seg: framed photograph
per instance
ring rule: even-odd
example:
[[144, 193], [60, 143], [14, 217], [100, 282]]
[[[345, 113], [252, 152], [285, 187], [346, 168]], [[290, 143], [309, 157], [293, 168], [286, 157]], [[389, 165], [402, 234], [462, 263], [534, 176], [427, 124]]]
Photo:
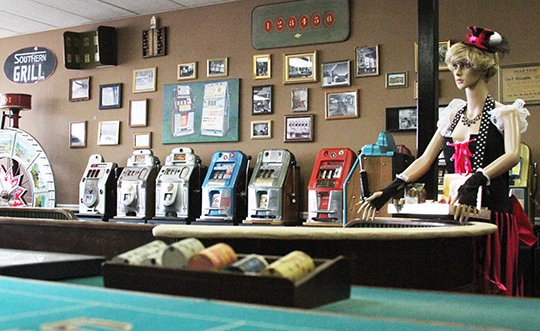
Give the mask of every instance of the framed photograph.
[[449, 69], [445, 61], [446, 55], [447, 52], [450, 47], [450, 40], [446, 40], [448, 41], [439, 42], [438, 45], [438, 65], [439, 71], [449, 71]]
[[386, 108], [386, 131], [392, 132], [405, 131], [415, 131], [417, 128], [417, 109], [415, 105], [410, 107], [392, 107]]
[[134, 133], [133, 136], [133, 148], [136, 149], [151, 148], [152, 139], [152, 135], [151, 131], [146, 133]]
[[[418, 123], [418, 112], [416, 106], [412, 106], [408, 107], [392, 107], [386, 108], [386, 131], [395, 132], [399, 132], [416, 131]], [[446, 105], [439, 105], [438, 116], [448, 106]]]
[[177, 69], [177, 80], [184, 80], [197, 79], [197, 62], [192, 62], [194, 63], [190, 63], [178, 64]]
[[291, 91], [291, 111], [294, 112], [304, 112], [308, 111], [308, 96], [309, 98], [308, 88], [293, 88]]
[[69, 129], [69, 144], [70, 148], [81, 148], [86, 147], [87, 127], [87, 121], [82, 121], [80, 122], [71, 122]]
[[355, 77], [378, 76], [379, 74], [379, 49], [378, 44], [374, 46], [363, 46], [355, 48]]
[[122, 108], [122, 83], [116, 83], [114, 84], [105, 84], [99, 86], [100, 93], [99, 94], [100, 97], [99, 102], [99, 109], [103, 110], [104, 109], [113, 109]]
[[317, 82], [317, 51], [313, 52], [309, 53], [291, 54], [284, 54], [284, 83], [292, 83]]
[[252, 115], [272, 114], [272, 95], [273, 85], [267, 85], [263, 86], [252, 86]]
[[346, 86], [350, 86], [350, 75], [351, 71], [350, 66], [351, 62], [352, 61], [348, 60], [341, 61], [324, 63], [321, 65], [322, 77], [322, 87]]
[[272, 134], [272, 121], [270, 120], [266, 120], [264, 121], [251, 121], [251, 139], [270, 139]]
[[73, 102], [89, 100], [90, 98], [90, 76], [87, 77], [77, 78], [69, 80], [69, 101]]
[[499, 86], [500, 92], [499, 96], [502, 103], [511, 103], [518, 99], [522, 99], [528, 103], [526, 104], [540, 104], [540, 63], [527, 63], [529, 64], [507, 65], [501, 65], [499, 68]]
[[266, 54], [264, 55], [254, 55], [253, 58], [253, 78], [256, 79], [267, 79], [271, 78], [271, 56], [270, 54]]
[[153, 92], [156, 91], [157, 85], [157, 67], [151, 67], [153, 68], [137, 69], [133, 71], [133, 93]]
[[358, 89], [343, 89], [343, 90], [328, 92], [325, 93], [325, 118], [329, 120], [337, 119], [354, 118], [358, 117]]
[[139, 99], [137, 100], [130, 100], [129, 121], [129, 127], [147, 127], [147, 117], [148, 99]]
[[284, 115], [284, 142], [308, 142], [313, 141], [314, 133], [314, 115]]
[[395, 88], [404, 88], [408, 87], [408, 72], [395, 72], [393, 73], [388, 73], [387, 72], [385, 81], [387, 90], [388, 89]]
[[120, 121], [100, 121], [98, 129], [98, 138], [97, 145], [118, 145], [119, 141]]
[[219, 77], [228, 76], [228, 58], [226, 57], [224, 58], [212, 59], [208, 59], [207, 62], [207, 77]]
[[[450, 47], [450, 40], [446, 40], [448, 41], [443, 41], [438, 43], [438, 65], [439, 71], [448, 71], [449, 69], [445, 61], [446, 54], [447, 52]], [[416, 71], [417, 73], [418, 69], [418, 44], [416, 41], [414, 44], [415, 72]]]

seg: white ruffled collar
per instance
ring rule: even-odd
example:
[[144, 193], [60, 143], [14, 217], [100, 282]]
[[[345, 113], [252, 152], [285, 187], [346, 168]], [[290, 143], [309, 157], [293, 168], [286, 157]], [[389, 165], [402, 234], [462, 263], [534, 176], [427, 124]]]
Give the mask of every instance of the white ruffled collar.
[[[519, 125], [521, 133], [526, 132], [528, 124], [526, 118], [531, 115], [528, 110], [524, 107], [525, 103], [522, 99], [518, 99], [511, 105], [506, 105], [498, 107], [492, 110], [490, 120], [497, 128], [502, 133], [504, 130], [504, 123], [500, 116], [509, 111], [517, 110], [518, 113]], [[450, 136], [452, 132], [448, 132], [455, 114], [467, 104], [465, 100], [459, 99], [453, 99], [443, 111], [439, 115], [439, 119], [437, 125], [439, 131], [443, 136], [448, 137]]]

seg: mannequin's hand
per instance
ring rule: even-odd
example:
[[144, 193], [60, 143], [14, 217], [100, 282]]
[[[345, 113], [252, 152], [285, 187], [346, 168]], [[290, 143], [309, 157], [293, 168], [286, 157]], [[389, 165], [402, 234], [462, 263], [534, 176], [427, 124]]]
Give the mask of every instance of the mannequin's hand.
[[358, 218], [362, 220], [373, 220], [375, 216], [376, 211], [377, 211], [375, 207], [371, 202], [377, 198], [379, 198], [383, 193], [382, 191], [378, 191], [374, 193], [371, 196], [366, 199], [356, 204], [361, 206], [358, 209], [357, 213], [359, 216]]
[[461, 224], [467, 223], [471, 215], [478, 214], [479, 212], [475, 206], [468, 205], [464, 204], [459, 204], [458, 201], [458, 195], [451, 197], [450, 204], [455, 208], [453, 209], [454, 213], [454, 220], [459, 222]]

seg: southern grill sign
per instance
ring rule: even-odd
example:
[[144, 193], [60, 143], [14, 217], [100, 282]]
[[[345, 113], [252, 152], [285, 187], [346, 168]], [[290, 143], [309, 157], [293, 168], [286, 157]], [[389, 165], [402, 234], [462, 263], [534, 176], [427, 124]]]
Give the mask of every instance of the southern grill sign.
[[46, 48], [40, 47], [27, 47], [19, 50], [9, 55], [4, 64], [4, 72], [7, 78], [14, 83], [25, 84], [33, 84], [46, 79], [52, 75], [56, 69], [57, 61], [53, 52]]

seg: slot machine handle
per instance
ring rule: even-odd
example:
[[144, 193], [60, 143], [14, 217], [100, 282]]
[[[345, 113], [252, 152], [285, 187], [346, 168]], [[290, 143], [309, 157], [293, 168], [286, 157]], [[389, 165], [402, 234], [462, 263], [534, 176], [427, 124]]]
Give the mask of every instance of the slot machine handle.
[[249, 175], [250, 163], [252, 159], [252, 157], [251, 156], [247, 156], [247, 163], [245, 181], [245, 185], [244, 190], [242, 195], [245, 197], [246, 196], [247, 196], [249, 181]]
[[296, 179], [297, 173], [296, 175], [297, 169], [298, 169], [296, 160], [290, 162], [293, 168], [293, 192], [289, 193], [290, 199], [291, 199], [291, 203], [296, 204], [296, 194], [297, 190], [296, 183]]
[[363, 157], [362, 155], [359, 156], [360, 170], [360, 174], [361, 194], [363, 198], [367, 198], [370, 195], [368, 183], [368, 176], [367, 172], [364, 168]]
[[201, 163], [202, 163], [201, 159], [198, 159], [196, 162], [198, 170], [198, 180], [197, 187], [196, 191], [200, 191], [202, 185], [201, 182]]

